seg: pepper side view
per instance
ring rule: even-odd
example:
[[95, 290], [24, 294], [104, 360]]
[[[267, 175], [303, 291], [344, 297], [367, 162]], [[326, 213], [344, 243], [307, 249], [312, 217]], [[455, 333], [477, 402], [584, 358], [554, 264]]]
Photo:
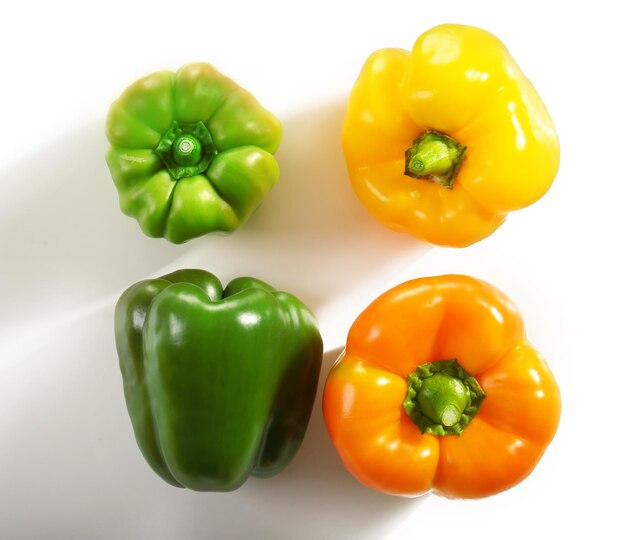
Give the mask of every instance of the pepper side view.
[[225, 289], [214, 275], [201, 270], [180, 270], [159, 278], [142, 281], [130, 287], [121, 296], [115, 309], [115, 336], [127, 407], [140, 450], [153, 470], [168, 483], [200, 491], [229, 491], [238, 488], [249, 476], [268, 477], [279, 473], [295, 455], [304, 436], [316, 393], [323, 351], [322, 342], [314, 316], [302, 302], [290, 294], [277, 291], [262, 281], [252, 278], [236, 278]]

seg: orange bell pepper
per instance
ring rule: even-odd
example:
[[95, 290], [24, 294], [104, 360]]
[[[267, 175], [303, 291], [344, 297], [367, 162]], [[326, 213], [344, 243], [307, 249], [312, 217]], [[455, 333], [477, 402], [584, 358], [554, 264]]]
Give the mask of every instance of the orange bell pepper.
[[431, 490], [449, 498], [479, 498], [495, 494], [516, 485], [532, 471], [555, 434], [559, 422], [561, 406], [559, 390], [552, 373], [538, 352], [527, 342], [521, 317], [513, 303], [502, 293], [487, 283], [465, 276], [441, 276], [412, 280], [390, 290], [374, 301], [355, 321], [349, 332], [345, 351], [330, 372], [325, 385], [323, 408], [328, 432], [345, 466], [362, 484], [392, 495], [417, 496]]

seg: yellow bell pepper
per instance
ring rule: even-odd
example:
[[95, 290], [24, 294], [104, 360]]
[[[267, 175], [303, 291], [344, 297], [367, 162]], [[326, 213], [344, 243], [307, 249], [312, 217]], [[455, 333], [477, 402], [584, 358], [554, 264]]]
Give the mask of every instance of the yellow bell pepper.
[[367, 60], [350, 95], [342, 136], [343, 148], [352, 185], [357, 195], [373, 216], [391, 229], [409, 233], [434, 245], [464, 247], [487, 237], [502, 224], [508, 212], [528, 206], [543, 196], [552, 184], [559, 166], [560, 149], [555, 127], [539, 95], [500, 41], [493, 35], [479, 28], [448, 24], [435, 27], [418, 38], [411, 53], [401, 49], [385, 49], [374, 52]]

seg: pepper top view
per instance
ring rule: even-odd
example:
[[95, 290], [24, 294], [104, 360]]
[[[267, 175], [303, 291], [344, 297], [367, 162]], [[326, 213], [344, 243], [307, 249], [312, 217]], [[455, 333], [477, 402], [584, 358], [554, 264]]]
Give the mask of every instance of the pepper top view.
[[259, 205], [278, 179], [279, 168], [273, 154], [278, 148], [282, 133], [281, 124], [275, 116], [261, 106], [251, 94], [206, 63], [186, 64], [176, 72], [160, 71], [133, 83], [110, 108], [106, 132], [111, 145], [106, 158], [119, 195], [122, 212], [137, 219], [145, 235], [153, 237], [164, 237], [175, 244], [212, 232], [230, 233], [245, 222]]
[[510, 300], [490, 284], [465, 276], [441, 276], [413, 280], [397, 286], [374, 301], [354, 322], [347, 337], [346, 351], [329, 374], [324, 395], [324, 414], [330, 435], [346, 467], [365, 485], [392, 495], [417, 496], [431, 490], [450, 498], [479, 498], [495, 494], [516, 485], [531, 472], [555, 434], [559, 421], [561, 405], [559, 388], [545, 361], [527, 341], [521, 316]]
[[393, 230], [409, 233], [433, 245], [459, 247], [470, 245], [492, 234], [505, 220], [507, 213], [530, 205], [543, 196], [551, 186], [559, 167], [560, 149], [557, 134], [549, 114], [540, 97], [500, 40], [488, 32], [475, 27], [448, 24], [435, 27], [421, 35], [410, 52], [402, 49], [384, 49], [374, 52], [365, 63], [350, 95], [343, 130], [343, 147], [352, 185], [359, 198], [374, 217]]

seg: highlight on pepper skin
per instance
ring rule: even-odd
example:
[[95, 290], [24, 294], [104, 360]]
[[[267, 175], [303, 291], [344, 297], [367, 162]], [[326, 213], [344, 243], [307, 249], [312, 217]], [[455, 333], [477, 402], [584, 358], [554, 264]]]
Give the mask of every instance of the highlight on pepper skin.
[[446, 24], [431, 29], [418, 38], [411, 52], [401, 49], [376, 50], [366, 61], [350, 94], [342, 134], [342, 144], [351, 183], [356, 195], [375, 218], [392, 230], [408, 233], [433, 245], [463, 247], [488, 237], [504, 222], [507, 213], [533, 204], [548, 191], [557, 173], [560, 157], [560, 147], [555, 127], [541, 98], [499, 39], [484, 30], [468, 26]]
[[411, 280], [391, 289], [372, 302], [356, 319], [348, 334], [345, 350], [327, 377], [323, 399], [323, 412], [329, 435], [346, 468], [364, 485], [388, 494], [413, 497], [432, 491], [448, 498], [480, 498], [493, 495], [515, 486], [531, 473], [556, 433], [561, 409], [559, 388], [546, 362], [527, 340], [521, 316], [512, 302], [501, 292], [487, 283], [467, 276], [448, 275]]

